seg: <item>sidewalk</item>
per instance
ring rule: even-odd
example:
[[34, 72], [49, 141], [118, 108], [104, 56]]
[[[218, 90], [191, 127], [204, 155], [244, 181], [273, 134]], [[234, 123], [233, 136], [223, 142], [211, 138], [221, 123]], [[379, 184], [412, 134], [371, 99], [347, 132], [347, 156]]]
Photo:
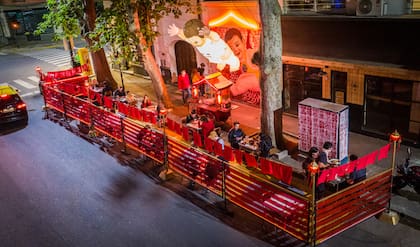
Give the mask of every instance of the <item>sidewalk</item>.
[[[260, 131], [260, 109], [244, 104], [233, 102], [233, 107], [231, 116], [227, 121], [228, 125], [235, 121], [239, 121], [245, 133], [249, 135]], [[410, 188], [406, 187], [401, 194], [405, 196], [393, 195], [391, 203], [391, 208], [400, 213], [420, 221], [420, 195], [418, 195]], [[373, 151], [378, 149], [387, 144], [387, 141], [351, 132], [349, 134], [349, 154], [356, 154], [360, 157]], [[141, 97], [146, 93], [156, 103], [156, 97], [150, 79], [134, 74], [130, 71], [124, 71], [123, 76], [124, 83], [127, 90]], [[189, 113], [188, 106], [182, 105], [182, 96], [176, 84], [166, 84], [168, 92], [174, 105], [173, 110], [169, 113], [172, 119], [178, 120]], [[283, 129], [284, 135], [292, 149], [297, 148], [298, 136], [298, 118], [288, 115], [283, 115]], [[380, 162], [375, 165], [369, 166], [367, 171], [368, 175], [373, 174], [391, 167], [390, 158]], [[404, 161], [407, 147], [401, 145], [396, 157], [396, 165]], [[413, 153], [412, 158], [413, 162], [420, 162], [420, 150], [412, 148]], [[288, 162], [296, 169], [300, 169], [300, 163], [294, 160], [289, 157]], [[121, 80], [119, 70], [112, 70], [115, 79], [121, 86]]]

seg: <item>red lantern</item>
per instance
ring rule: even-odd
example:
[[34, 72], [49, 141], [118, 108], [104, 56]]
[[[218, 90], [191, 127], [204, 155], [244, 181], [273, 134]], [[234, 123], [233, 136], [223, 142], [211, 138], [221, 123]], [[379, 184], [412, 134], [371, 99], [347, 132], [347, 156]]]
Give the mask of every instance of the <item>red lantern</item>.
[[217, 104], [219, 104], [219, 106], [222, 102], [222, 97], [220, 91], [218, 91], [217, 94]]
[[390, 141], [395, 142], [401, 142], [401, 137], [397, 130], [395, 130], [390, 136]]
[[198, 96], [198, 88], [194, 86], [193, 85], [193, 90], [192, 88], [193, 94], [193, 98], [197, 98]]
[[309, 164], [308, 169], [308, 171], [312, 174], [316, 174], [318, 172], [319, 168], [318, 164], [314, 161], [313, 162]]

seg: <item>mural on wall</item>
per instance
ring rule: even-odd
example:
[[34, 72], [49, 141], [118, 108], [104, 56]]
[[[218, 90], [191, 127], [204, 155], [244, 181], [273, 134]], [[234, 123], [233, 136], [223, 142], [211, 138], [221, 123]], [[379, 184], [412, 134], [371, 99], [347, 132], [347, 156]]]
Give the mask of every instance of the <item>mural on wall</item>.
[[168, 29], [168, 34], [171, 36], [179, 35], [177, 36], [194, 46], [201, 54], [209, 60], [209, 62], [217, 64], [218, 70], [223, 70], [227, 64], [229, 67], [229, 71], [232, 72], [239, 70], [239, 59], [234, 55], [232, 51], [229, 47], [220, 37], [216, 32], [212, 31], [206, 26], [202, 22], [201, 20], [195, 19], [191, 19], [185, 23], [183, 29], [179, 29], [175, 24], [170, 25]]
[[232, 27], [218, 27], [213, 29], [222, 36], [240, 62], [240, 69], [232, 72], [225, 69], [222, 72], [226, 78], [230, 79], [234, 84], [231, 88], [231, 92], [234, 97], [241, 95], [249, 91], [260, 92], [259, 79], [259, 69], [258, 65], [253, 63], [253, 58], [257, 59], [259, 46], [258, 42], [259, 38], [259, 31], [252, 31], [247, 29]]
[[259, 105], [260, 101], [260, 87], [259, 83], [260, 73], [258, 63], [260, 59], [259, 57], [260, 35], [261, 33], [259, 25], [252, 19], [246, 18], [237, 12], [232, 10], [230, 10], [213, 19], [209, 20], [209, 26], [223, 38], [240, 62], [240, 69], [236, 71], [232, 72], [225, 70], [221, 71], [225, 77], [231, 80], [234, 84], [231, 88], [231, 93], [234, 98], [253, 104]]
[[177, 36], [194, 46], [197, 50], [200, 53], [212, 63], [217, 64], [217, 70], [234, 83], [231, 89], [231, 95], [235, 98], [258, 106], [260, 102], [259, 67], [255, 62], [260, 60], [258, 50], [259, 46], [260, 32], [258, 25], [244, 22], [239, 16], [229, 13], [221, 17], [222, 22], [217, 20], [209, 23], [209, 27], [205, 25], [201, 20], [193, 19], [187, 21], [182, 29], [173, 24], [168, 27], [168, 34], [171, 36]]

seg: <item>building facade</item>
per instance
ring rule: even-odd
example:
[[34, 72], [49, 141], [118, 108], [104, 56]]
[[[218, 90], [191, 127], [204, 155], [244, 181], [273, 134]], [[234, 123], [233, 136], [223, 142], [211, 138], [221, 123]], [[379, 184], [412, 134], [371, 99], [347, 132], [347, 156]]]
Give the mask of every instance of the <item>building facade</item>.
[[29, 39], [33, 37], [31, 34], [37, 27], [38, 23], [42, 21], [42, 16], [47, 13], [46, 4], [46, 0], [0, 0], [0, 44], [7, 44], [13, 39], [20, 36], [26, 35]]
[[[411, 13], [417, 12], [417, 1], [402, 1], [400, 5], [390, 8], [389, 1], [380, 1], [382, 5], [374, 6], [376, 12], [370, 14], [360, 7], [360, 1], [348, 1], [336, 1], [333, 9], [333, 1], [329, 1], [330, 7], [320, 6], [321, 1], [304, 1], [304, 5], [300, 5], [300, 1], [281, 1], [284, 14], [281, 25], [283, 38], [283, 99], [285, 113], [297, 117], [298, 102], [309, 97], [348, 105], [350, 109], [350, 130], [357, 132], [386, 138], [396, 128], [408, 142], [419, 142], [420, 124], [420, 48], [416, 41], [416, 33], [420, 26], [420, 18]], [[223, 39], [228, 29], [234, 27], [240, 30], [243, 42], [248, 50], [259, 47], [260, 23], [257, 1], [203, 1], [202, 6], [201, 16], [185, 16], [181, 19], [165, 18], [160, 25], [162, 36], [156, 41], [155, 48], [159, 63], [174, 72], [186, 67], [195, 68], [201, 63], [205, 63], [207, 75], [218, 70], [214, 64], [210, 63], [206, 58], [192, 46], [178, 37], [170, 37], [167, 33], [168, 26], [173, 23], [180, 27], [190, 18], [199, 18]], [[317, 15], [292, 12], [298, 8], [317, 13]], [[328, 10], [334, 14], [319, 14]], [[254, 23], [258, 25], [257, 29], [252, 28]]]

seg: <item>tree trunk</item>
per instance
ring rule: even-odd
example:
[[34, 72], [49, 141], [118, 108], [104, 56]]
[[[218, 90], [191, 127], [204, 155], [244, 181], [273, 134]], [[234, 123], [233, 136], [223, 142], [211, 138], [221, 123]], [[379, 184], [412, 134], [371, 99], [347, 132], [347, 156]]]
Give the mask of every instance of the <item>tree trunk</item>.
[[259, 0], [260, 13], [262, 25], [262, 39], [260, 51], [261, 55], [260, 67], [261, 71], [260, 85], [261, 89], [261, 131], [271, 137], [274, 145], [280, 149], [284, 149], [284, 146], [282, 134], [282, 112], [283, 108], [282, 97], [283, 86], [282, 71], [282, 44], [281, 21], [281, 9], [278, 0]]
[[142, 36], [140, 30], [140, 25], [137, 8], [134, 9], [133, 15], [135, 27], [138, 35], [141, 52], [145, 68], [151, 78], [153, 87], [158, 101], [163, 103], [166, 108], [172, 108], [173, 106], [159, 68], [149, 46], [146, 43], [146, 42]]
[[[114, 79], [111, 72], [109, 65], [107, 61], [105, 53], [103, 49], [99, 50], [91, 53], [93, 70], [95, 71], [96, 77], [99, 82], [107, 81], [113, 89], [117, 88], [117, 83]], [[84, 0], [85, 8], [85, 12], [86, 18], [85, 16], [88, 31], [93, 31], [95, 27], [96, 12], [94, 0]], [[93, 45], [93, 41], [85, 34], [84, 38], [89, 46]]]

